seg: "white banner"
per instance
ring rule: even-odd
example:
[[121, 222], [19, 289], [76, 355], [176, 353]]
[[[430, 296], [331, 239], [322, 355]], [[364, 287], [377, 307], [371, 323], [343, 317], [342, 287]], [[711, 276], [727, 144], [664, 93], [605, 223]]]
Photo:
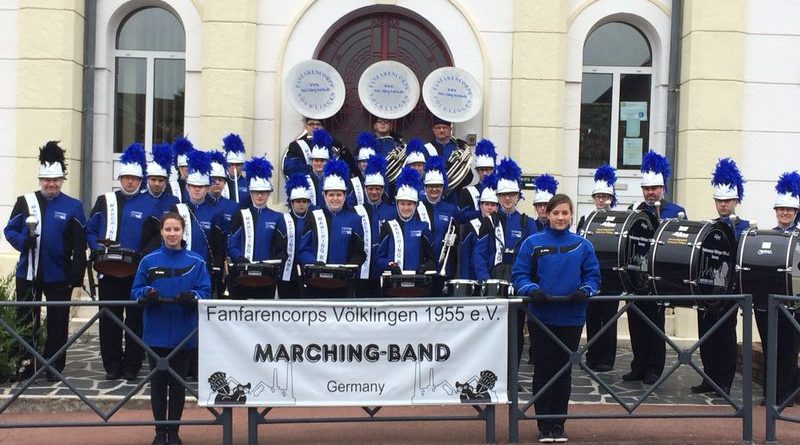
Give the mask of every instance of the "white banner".
[[199, 406], [368, 406], [468, 404], [507, 404], [508, 299], [477, 300], [318, 301], [312, 300], [228, 301], [220, 300], [201, 300], [199, 308]]

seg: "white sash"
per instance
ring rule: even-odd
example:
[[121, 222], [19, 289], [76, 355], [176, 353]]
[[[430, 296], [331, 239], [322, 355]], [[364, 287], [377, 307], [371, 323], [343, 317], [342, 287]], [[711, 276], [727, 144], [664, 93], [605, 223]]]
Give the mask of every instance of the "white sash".
[[402, 271], [403, 266], [404, 250], [404, 240], [402, 230], [396, 220], [392, 220], [388, 222], [392, 233], [394, 244], [394, 261]]
[[480, 193], [475, 186], [468, 186], [466, 188], [470, 195], [473, 201], [474, 207], [475, 210], [479, 210], [479, 201]]
[[[504, 231], [502, 225], [500, 221], [494, 226], [495, 245], [496, 253], [495, 251], [494, 265], [501, 264], [503, 259], [504, 241]], [[492, 221], [490, 216], [490, 222]]]
[[178, 202], [182, 202], [182, 194], [180, 188], [179, 182], [175, 178], [174, 180], [170, 180], [170, 186], [173, 196], [175, 196], [178, 200]]
[[192, 232], [191, 215], [189, 209], [187, 205], [182, 203], [178, 203], [176, 207], [179, 214], [182, 218], [184, 222], [185, 228], [183, 235], [183, 240], [186, 244], [186, 249], [192, 251]]
[[419, 202], [417, 209], [421, 221], [425, 222], [428, 226], [429, 230], [433, 231], [433, 228], [431, 224], [430, 218], [425, 205], [423, 202]]
[[310, 190], [310, 203], [313, 207], [317, 205], [317, 197], [316, 188], [313, 180], [310, 175], [306, 175], [308, 184], [309, 184]]
[[358, 177], [352, 177], [351, 181], [356, 198], [357, 204], [362, 206], [364, 203], [364, 192], [361, 181]]
[[106, 205], [106, 226], [105, 239], [110, 240], [117, 240], [118, 222], [118, 204], [115, 192], [108, 192], [104, 194]]
[[354, 207], [357, 214], [360, 216], [364, 235], [363, 241], [366, 258], [361, 268], [360, 275], [360, 279], [368, 279], [369, 275], [371, 260], [371, 228], [369, 218], [366, 210], [363, 205], [358, 205]]
[[41, 237], [41, 226], [42, 228], [41, 212], [38, 201], [35, 193], [24, 194], [24, 198], [27, 204], [29, 216], [36, 218], [37, 224], [33, 234], [30, 235], [36, 235], [36, 255], [35, 258], [32, 251], [28, 251], [28, 266], [26, 280], [33, 281], [37, 275], [40, 255]]
[[317, 250], [316, 261], [323, 262], [323, 263], [327, 261], [329, 236], [327, 222], [322, 208], [312, 211], [317, 231]]
[[287, 251], [287, 258], [284, 266], [283, 277], [282, 276], [283, 281], [290, 281], [294, 261], [295, 245], [295, 225], [294, 220], [289, 213], [283, 214], [287, 231], [287, 243], [286, 247]]
[[480, 234], [481, 221], [479, 218], [475, 218], [471, 220], [470, 219], [470, 224], [471, 224], [477, 236], [478, 235]]
[[230, 199], [230, 190], [226, 180], [220, 195], [227, 199]]
[[243, 237], [244, 255], [248, 261], [253, 261], [254, 249], [254, 225], [253, 216], [250, 209], [241, 209]]
[[296, 141], [301, 149], [307, 165], [310, 165], [310, 162], [311, 150], [308, 144], [305, 139], [298, 139]]
[[427, 149], [429, 157], [430, 156], [437, 156], [438, 154], [438, 152], [433, 144], [429, 142], [424, 145], [425, 148]]

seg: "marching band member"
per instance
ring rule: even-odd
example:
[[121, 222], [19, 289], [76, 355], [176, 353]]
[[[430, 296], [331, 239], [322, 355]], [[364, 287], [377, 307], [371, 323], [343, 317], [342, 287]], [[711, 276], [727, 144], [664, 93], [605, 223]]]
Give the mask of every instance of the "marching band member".
[[[704, 371], [725, 393], [729, 393], [736, 371], [737, 342], [736, 333], [737, 316], [732, 316], [725, 319], [700, 347], [700, 355]], [[749, 225], [748, 221], [731, 219], [736, 207], [743, 197], [743, 178], [734, 161], [729, 158], [720, 159], [713, 173], [711, 183], [714, 190], [713, 198], [719, 216], [718, 220], [724, 222], [732, 227], [738, 239], [743, 230], [747, 229]], [[699, 308], [697, 312], [698, 334], [702, 338], [713, 327], [735, 302], [724, 302], [718, 307]], [[712, 386], [705, 380], [699, 384], [691, 387], [692, 393], [700, 393], [715, 392]], [[735, 284], [731, 289], [735, 291]]]
[[377, 142], [374, 136], [369, 133], [363, 132], [357, 137], [358, 151], [357, 159], [358, 163], [358, 174], [350, 178], [351, 186], [351, 190], [348, 196], [348, 203], [350, 206], [363, 205], [365, 200], [364, 179], [365, 171], [367, 164], [367, 160], [372, 156], [376, 156], [376, 146]]
[[[227, 163], [227, 171], [226, 186], [228, 194], [226, 197], [238, 203], [241, 209], [250, 207], [248, 188], [249, 181], [243, 173], [242, 167], [245, 162], [245, 148], [240, 136], [232, 133], [223, 138], [223, 148], [225, 152]], [[222, 192], [224, 197], [225, 191]]]
[[[459, 149], [464, 149], [469, 150], [467, 143], [461, 139], [457, 139], [453, 134], [452, 123], [443, 119], [434, 116], [432, 122], [432, 131], [433, 139], [424, 145], [427, 152], [427, 157], [437, 155], [444, 159], [447, 167], [449, 168], [451, 163], [451, 156], [453, 152]], [[464, 184], [470, 184], [474, 178], [471, 170], [464, 179]], [[458, 190], [453, 190], [453, 193], [458, 193]]]
[[303, 296], [303, 287], [298, 265], [300, 242], [309, 211], [311, 191], [306, 174], [296, 173], [288, 177], [285, 186], [289, 211], [283, 214], [286, 227], [286, 260], [281, 271], [281, 280], [278, 284], [278, 294], [281, 299], [290, 298], [298, 298]]
[[497, 211], [498, 203], [498, 199], [496, 193], [497, 184], [498, 180], [496, 175], [492, 174], [484, 178], [482, 182], [482, 190], [479, 199], [480, 217], [471, 219], [467, 223], [461, 224], [459, 230], [458, 269], [458, 279], [478, 280], [474, 257], [474, 253], [478, 239], [482, 224], [483, 218], [490, 218], [492, 214]]
[[[142, 252], [149, 240], [144, 235], [144, 227], [151, 218], [160, 218], [161, 214], [147, 194], [140, 193], [140, 187], [146, 168], [146, 157], [144, 149], [141, 144], [135, 143], [127, 147], [120, 159], [119, 181], [120, 190], [102, 195], [97, 198], [86, 227], [87, 242], [91, 250], [98, 250], [104, 245], [120, 244], [120, 247]], [[123, 350], [123, 329], [107, 317], [100, 317], [100, 338], [101, 356], [108, 380], [116, 380], [121, 376], [128, 380], [135, 380], [143, 360], [143, 352], [141, 348], [130, 335], [126, 333]], [[98, 279], [99, 301], [129, 300], [134, 276], [118, 278], [99, 274]], [[140, 336], [142, 327], [140, 309], [133, 307], [107, 307], [134, 332]]]
[[[311, 152], [314, 144], [313, 140], [313, 132], [317, 130], [325, 130], [322, 121], [316, 118], [304, 117], [304, 131], [299, 135], [297, 139], [289, 144], [283, 158], [283, 172], [286, 177], [295, 173], [302, 173], [306, 174], [310, 173], [311, 161]], [[357, 167], [354, 158], [350, 152], [342, 143], [334, 138], [331, 138], [331, 142], [329, 146], [330, 152], [330, 159], [341, 159], [347, 164], [349, 171], [355, 172]]]
[[389, 271], [393, 274], [411, 273], [422, 274], [436, 267], [431, 232], [427, 223], [414, 217], [421, 187], [421, 181], [416, 171], [409, 167], [404, 167], [396, 182], [397, 189], [395, 200], [397, 211], [397, 217], [387, 222], [381, 229], [378, 251], [377, 267], [381, 272]]
[[478, 184], [468, 186], [458, 191], [456, 200], [459, 210], [458, 220], [460, 224], [480, 216], [479, 202], [480, 194], [482, 190], [482, 182], [485, 177], [492, 174], [494, 170], [497, 156], [494, 144], [489, 139], [481, 139], [477, 144], [475, 150], [475, 169], [478, 179]]
[[406, 156], [404, 162], [404, 166], [408, 166], [414, 169], [422, 177], [425, 171], [425, 165], [427, 157], [423, 145], [422, 140], [418, 138], [412, 138], [408, 143], [406, 147]]
[[308, 179], [314, 198], [311, 203], [315, 207], [324, 207], [323, 184], [324, 169], [330, 158], [333, 139], [324, 129], [314, 130], [312, 139], [313, 147], [310, 152], [311, 170]]
[[[4, 231], [5, 238], [20, 254], [16, 269], [15, 288], [17, 301], [41, 301], [43, 295], [50, 301], [70, 301], [72, 288], [82, 286], [86, 265], [86, 242], [84, 230], [85, 219], [81, 202], [61, 192], [66, 175], [65, 151], [59, 147], [57, 141], [49, 141], [39, 152], [39, 190], [17, 198]], [[48, 307], [47, 312], [44, 357], [49, 358], [65, 344], [68, 336], [69, 307]], [[39, 326], [40, 316], [39, 308], [19, 308], [16, 315], [24, 322]], [[53, 366], [60, 372], [64, 370], [66, 354], [62, 354], [54, 360]], [[28, 379], [34, 372], [33, 366], [25, 366], [20, 377]], [[47, 381], [58, 381], [56, 375], [47, 370]], [[29, 343], [33, 343], [33, 338], [25, 338]]]
[[538, 230], [543, 230], [547, 225], [549, 221], [546, 210], [549, 200], [556, 194], [558, 182], [552, 175], [546, 174], [542, 174], [535, 178], [534, 182], [535, 190], [533, 204], [538, 217], [535, 222]]
[[399, 146], [403, 145], [403, 137], [393, 131], [393, 121], [389, 119], [373, 116], [374, 120], [373, 129], [377, 142], [376, 147], [376, 154], [384, 158], [394, 149]]
[[162, 214], [166, 213], [176, 204], [181, 200], [171, 193], [166, 193], [167, 183], [172, 168], [173, 160], [172, 150], [169, 144], [154, 144], [152, 148], [152, 161], [147, 164], [147, 180], [146, 191], [142, 193], [147, 193], [157, 202], [157, 206]]
[[[301, 265], [348, 264], [362, 266], [366, 258], [363, 221], [356, 212], [345, 206], [346, 181], [349, 177], [349, 171], [345, 161], [335, 160], [326, 164], [324, 173], [323, 188], [325, 202], [324, 207], [311, 211], [312, 215], [306, 221], [301, 242], [298, 260]], [[331, 291], [309, 287], [308, 292], [311, 297], [331, 296]], [[346, 295], [333, 295], [343, 297], [352, 296], [353, 290], [352, 286], [347, 289]]]
[[[255, 157], [245, 163], [244, 172], [248, 180], [248, 188], [250, 196], [250, 206], [235, 213], [231, 223], [227, 246], [228, 257], [237, 263], [248, 263], [274, 259], [286, 260], [286, 225], [282, 214], [267, 207], [268, 198], [273, 189], [271, 182], [273, 167], [271, 163], [263, 157]], [[275, 297], [275, 285], [259, 288], [251, 287], [247, 288], [236, 284], [234, 278], [227, 283], [230, 297], [234, 299], [260, 298], [271, 299]]]
[[[641, 317], [632, 311], [627, 311], [628, 321], [633, 358], [631, 364], [631, 371], [621, 377], [626, 381], [636, 381], [640, 380], [649, 385], [655, 383], [663, 371], [665, 363], [666, 346], [664, 341], [656, 335]], [[652, 213], [661, 219], [672, 218], [677, 218], [679, 213], [686, 214], [682, 207], [667, 201], [663, 200], [666, 182], [671, 172], [671, 168], [667, 159], [655, 152], [650, 151], [643, 156], [641, 168], [642, 177], [641, 185], [644, 201], [638, 208]], [[640, 301], [634, 303], [663, 333], [665, 324], [665, 315], [663, 307], [655, 302], [646, 302]]]
[[[612, 324], [600, 338], [588, 348], [586, 355], [587, 366], [597, 372], [607, 372], [612, 370], [614, 366], [617, 346], [617, 321], [612, 319], [616, 315], [619, 305], [619, 301], [595, 301], [587, 306], [586, 318], [587, 342], [592, 340], [605, 325]], [[616, 205], [615, 185], [617, 178], [615, 169], [608, 164], [604, 164], [596, 170], [594, 177], [594, 186], [592, 192], [592, 196], [596, 210], [609, 210]], [[578, 234], [584, 229], [585, 214], [577, 225]]]
[[178, 198], [179, 202], [183, 202], [187, 198], [187, 193], [185, 187], [185, 181], [188, 174], [188, 153], [195, 149], [189, 138], [179, 137], [172, 142], [172, 149], [175, 161], [175, 166], [177, 170], [177, 177], [174, 178], [170, 177], [169, 186], [168, 191]]
[[[785, 402], [787, 398], [791, 396], [800, 382], [800, 370], [798, 370], [798, 351], [800, 351], [800, 336], [786, 317], [780, 316], [778, 320], [777, 334], [776, 401], [779, 405]], [[779, 177], [776, 187], [776, 198], [773, 206], [776, 214], [777, 226], [773, 229], [789, 233], [797, 231], [796, 219], [800, 208], [800, 175], [796, 172], [785, 172]], [[768, 312], [763, 309], [755, 308], [754, 313], [757, 327], [763, 348], [762, 380], [762, 387], [766, 398], [766, 381], [768, 361], [767, 351], [768, 337]], [[789, 401], [786, 406], [792, 406], [793, 402]]]
[[[426, 170], [424, 178], [424, 197], [416, 208], [420, 220], [427, 224], [433, 235], [434, 256], [437, 260], [437, 267], [440, 272], [444, 268], [444, 279], [452, 278], [455, 272], [456, 256], [454, 252], [448, 255], [447, 264], [438, 264], [438, 260], [445, 261], [441, 254], [446, 243], [451, 249], [455, 243], [457, 223], [455, 219], [458, 213], [458, 208], [453, 204], [442, 199], [448, 188], [447, 173], [443, 159], [438, 156], [430, 156], [426, 164]], [[443, 287], [435, 283], [433, 287], [435, 291]]]
[[211, 168], [211, 182], [209, 186], [208, 193], [210, 200], [216, 211], [216, 216], [212, 221], [211, 238], [214, 245], [220, 249], [220, 255], [215, 254], [212, 266], [212, 297], [217, 298], [225, 294], [225, 285], [223, 277], [223, 272], [227, 249], [227, 241], [233, 216], [240, 208], [237, 202], [223, 196], [223, 192], [227, 187], [227, 160], [225, 154], [218, 150], [213, 150], [209, 152]]
[[[600, 284], [600, 268], [593, 246], [589, 241], [570, 232], [573, 210], [572, 200], [567, 195], [557, 194], [549, 202], [547, 208], [549, 223], [543, 231], [534, 234], [523, 241], [512, 269], [513, 284], [517, 294], [531, 297], [533, 301], [528, 304], [528, 313], [537, 319], [565, 345], [572, 351], [577, 351], [585, 319], [587, 298], [597, 294]], [[529, 332], [534, 354], [533, 394], [538, 394], [569, 361], [570, 357], [550, 335], [536, 323], [531, 323], [533, 327]], [[536, 414], [566, 414], [571, 390], [571, 368], [561, 374], [547, 391], [539, 396], [534, 403]], [[567, 436], [564, 430], [564, 419], [543, 419], [538, 421], [539, 442], [567, 442]], [[567, 296], [566, 301], [552, 301], [550, 296]]]

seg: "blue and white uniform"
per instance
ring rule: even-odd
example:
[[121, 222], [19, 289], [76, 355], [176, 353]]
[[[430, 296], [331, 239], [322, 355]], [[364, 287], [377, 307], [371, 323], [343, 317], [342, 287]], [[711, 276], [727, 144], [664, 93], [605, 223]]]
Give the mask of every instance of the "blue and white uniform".
[[[376, 268], [382, 272], [389, 270], [389, 263], [393, 262], [397, 263], [401, 270], [408, 272], [420, 272], [432, 270], [436, 267], [433, 251], [432, 236], [427, 224], [414, 217], [406, 221], [398, 217], [386, 223], [381, 230], [380, 241], [377, 252]], [[399, 252], [398, 246], [402, 248], [402, 256]]]

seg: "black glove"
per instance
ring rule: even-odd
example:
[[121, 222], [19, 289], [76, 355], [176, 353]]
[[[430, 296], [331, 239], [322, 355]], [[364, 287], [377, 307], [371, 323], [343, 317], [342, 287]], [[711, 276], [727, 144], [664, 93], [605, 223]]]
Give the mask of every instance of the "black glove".
[[583, 290], [579, 289], [577, 289], [568, 295], [568, 301], [572, 303], [581, 303], [585, 301], [588, 297], [588, 295]]
[[185, 309], [191, 309], [197, 306], [197, 300], [193, 292], [182, 292], [176, 297], [176, 301]]
[[36, 248], [36, 244], [37, 236], [33, 235], [29, 235], [24, 239], [23, 244], [24, 248], [31, 250], [35, 249]]
[[150, 289], [145, 295], [137, 300], [140, 305], [147, 306], [153, 306], [158, 304], [160, 299], [159, 293], [154, 289]]
[[541, 289], [536, 289], [529, 294], [534, 304], [542, 304], [548, 302], [549, 298], [549, 295]]
[[396, 264], [394, 265], [389, 267], [389, 269], [392, 275], [401, 275], [402, 273], [402, 269]]
[[428, 269], [424, 266], [421, 265], [417, 267], [415, 273], [419, 275], [422, 275], [426, 273]]
[[323, 266], [326, 264], [322, 261], [315, 261], [314, 264], [316, 266]]
[[237, 257], [235, 262], [238, 263], [249, 263], [250, 261], [244, 256], [240, 256], [238, 257]]

